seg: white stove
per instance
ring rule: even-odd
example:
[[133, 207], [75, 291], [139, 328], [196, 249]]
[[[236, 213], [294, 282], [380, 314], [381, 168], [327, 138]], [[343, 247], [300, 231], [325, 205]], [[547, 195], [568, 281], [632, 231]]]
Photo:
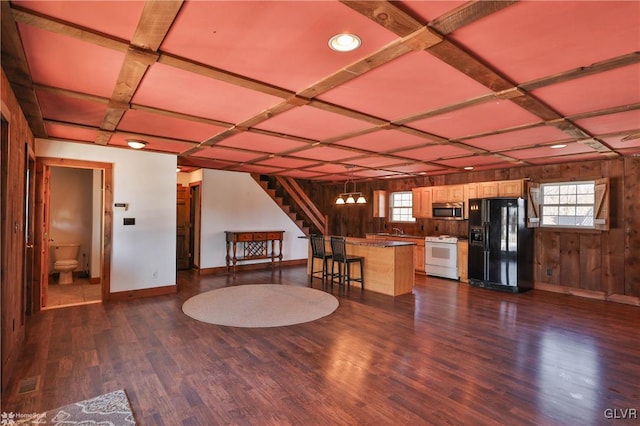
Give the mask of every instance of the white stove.
[[429, 236], [425, 237], [425, 270], [427, 275], [435, 276], [453, 279], [459, 279], [458, 271], [457, 248], [458, 237], [449, 235], [442, 235], [438, 236]]

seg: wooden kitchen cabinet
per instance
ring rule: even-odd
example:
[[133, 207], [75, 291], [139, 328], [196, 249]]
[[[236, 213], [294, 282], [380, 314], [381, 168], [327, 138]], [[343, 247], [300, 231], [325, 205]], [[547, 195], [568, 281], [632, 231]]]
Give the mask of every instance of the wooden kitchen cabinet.
[[491, 198], [499, 196], [499, 189], [498, 181], [493, 181], [489, 182], [479, 182], [477, 185], [478, 198]]
[[457, 249], [458, 259], [457, 257], [458, 265], [458, 272], [459, 278], [461, 282], [468, 282], [468, 241], [458, 241]]
[[367, 234], [365, 239], [379, 241], [391, 241], [410, 242], [415, 243], [414, 250], [414, 263], [415, 273], [422, 274], [422, 275], [426, 274], [425, 269], [425, 240], [423, 237], [405, 236], [400, 236], [376, 234]]
[[477, 183], [478, 193], [478, 198], [507, 197], [522, 197], [523, 193], [523, 180], [519, 179], [517, 180], [494, 181], [488, 182], [483, 182]]
[[419, 187], [412, 190], [412, 202], [413, 214], [412, 212], [414, 218], [432, 218], [432, 187]]
[[416, 245], [414, 249], [414, 261], [415, 269], [416, 273], [426, 274], [425, 267], [425, 243], [424, 238], [420, 240], [416, 240]]
[[448, 188], [448, 202], [463, 202], [464, 200], [464, 185], [449, 185]]
[[464, 185], [446, 185], [444, 186], [436, 186], [432, 187], [432, 203], [445, 203], [462, 202], [464, 199]]
[[518, 180], [498, 181], [498, 190], [499, 196], [504, 197], [523, 197], [523, 180], [520, 179]]
[[478, 198], [478, 190], [477, 183], [464, 184], [463, 189], [464, 213], [464, 219], [469, 219], [469, 200], [471, 199]]
[[432, 202], [435, 203], [447, 203], [449, 195], [448, 186], [435, 186], [431, 188], [432, 192]]
[[373, 190], [373, 198], [372, 202], [373, 206], [373, 217], [378, 218], [383, 218], [387, 217], [388, 213], [388, 195], [387, 191], [383, 190]]

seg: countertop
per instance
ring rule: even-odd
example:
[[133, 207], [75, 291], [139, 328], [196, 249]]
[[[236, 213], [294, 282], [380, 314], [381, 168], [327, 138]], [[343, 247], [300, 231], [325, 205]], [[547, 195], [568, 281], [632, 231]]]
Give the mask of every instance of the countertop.
[[[397, 234], [393, 233], [368, 233], [365, 235], [380, 236], [381, 236], [393, 238], [420, 239], [425, 239], [426, 236], [422, 235]], [[463, 242], [468, 240], [469, 239], [465, 236], [463, 237], [457, 236], [458, 241], [462, 241]], [[437, 236], [439, 235], [435, 235], [433, 236]]]
[[[416, 245], [416, 243], [409, 241], [395, 241], [375, 240], [363, 238], [353, 237], [346, 237], [346, 244], [375, 247], [379, 247], [383, 248], [388, 247], [399, 247], [403, 246]], [[309, 236], [301, 236], [297, 238], [309, 239]], [[330, 237], [325, 235], [325, 239], [328, 243]]]
[[416, 245], [416, 242], [406, 241], [396, 241], [374, 240], [364, 238], [346, 237], [346, 243], [348, 244], [364, 246], [379, 247], [395, 247], [412, 245]]

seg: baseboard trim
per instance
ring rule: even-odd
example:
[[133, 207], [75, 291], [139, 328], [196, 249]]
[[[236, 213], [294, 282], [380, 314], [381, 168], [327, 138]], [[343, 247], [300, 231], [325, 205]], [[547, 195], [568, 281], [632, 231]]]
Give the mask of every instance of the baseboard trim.
[[[260, 262], [262, 263], [244, 264], [236, 264], [236, 272], [252, 270], [267, 269], [271, 268], [271, 262]], [[223, 273], [227, 273], [227, 269], [226, 266], [219, 266], [221, 267], [202, 268], [197, 271], [200, 275], [206, 275]], [[280, 263], [282, 267], [286, 267], [303, 265], [307, 264], [307, 258], [301, 259], [284, 260]], [[278, 268], [278, 262], [275, 262], [274, 270]]]
[[158, 296], [177, 293], [177, 285], [170, 285], [168, 286], [158, 287], [135, 290], [130, 290], [112, 293], [109, 296], [109, 302], [132, 300], [133, 299]]
[[551, 284], [535, 282], [534, 285], [534, 289], [542, 290], [547, 291], [565, 294], [594, 299], [601, 300], [606, 300], [606, 296], [604, 292], [600, 291], [580, 289], [571, 287]]
[[626, 304], [636, 306], [640, 306], [640, 297], [624, 295], [617, 294], [613, 294], [609, 296], [608, 295], [607, 300], [613, 302]]
[[626, 304], [637, 306], [640, 306], [640, 297], [630, 296], [617, 294], [607, 295], [602, 291], [579, 289], [565, 286], [536, 282], [534, 284], [534, 289], [582, 297], [600, 300]]
[[89, 281], [91, 285], [92, 284], [97, 284], [101, 283], [101, 278], [99, 277], [91, 277]]

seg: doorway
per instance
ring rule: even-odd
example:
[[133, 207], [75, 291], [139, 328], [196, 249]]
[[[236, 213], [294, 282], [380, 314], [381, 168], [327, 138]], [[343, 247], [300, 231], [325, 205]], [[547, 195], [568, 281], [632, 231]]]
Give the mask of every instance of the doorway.
[[[86, 161], [49, 158], [38, 158], [36, 166], [36, 241], [40, 245], [35, 248], [41, 259], [37, 262], [39, 285], [34, 286], [34, 299], [40, 302], [35, 306], [36, 310], [87, 303], [97, 303], [108, 300], [110, 292], [110, 271], [112, 223], [112, 164]], [[59, 272], [54, 276], [53, 250], [70, 251], [77, 250], [75, 269], [71, 273], [71, 284], [58, 283]], [[63, 191], [56, 190], [55, 184], [62, 185]]]
[[199, 269], [200, 261], [201, 210], [201, 182], [190, 183], [190, 209], [189, 214], [191, 227], [190, 228], [190, 243], [191, 263], [190, 267], [193, 269]]
[[[102, 185], [103, 179], [101, 170], [85, 168], [52, 166], [50, 170], [49, 237], [50, 241], [48, 287], [45, 309], [101, 302], [101, 273], [100, 269], [102, 241]], [[68, 272], [61, 272], [60, 268], [55, 267], [60, 264], [65, 264], [64, 269]]]

